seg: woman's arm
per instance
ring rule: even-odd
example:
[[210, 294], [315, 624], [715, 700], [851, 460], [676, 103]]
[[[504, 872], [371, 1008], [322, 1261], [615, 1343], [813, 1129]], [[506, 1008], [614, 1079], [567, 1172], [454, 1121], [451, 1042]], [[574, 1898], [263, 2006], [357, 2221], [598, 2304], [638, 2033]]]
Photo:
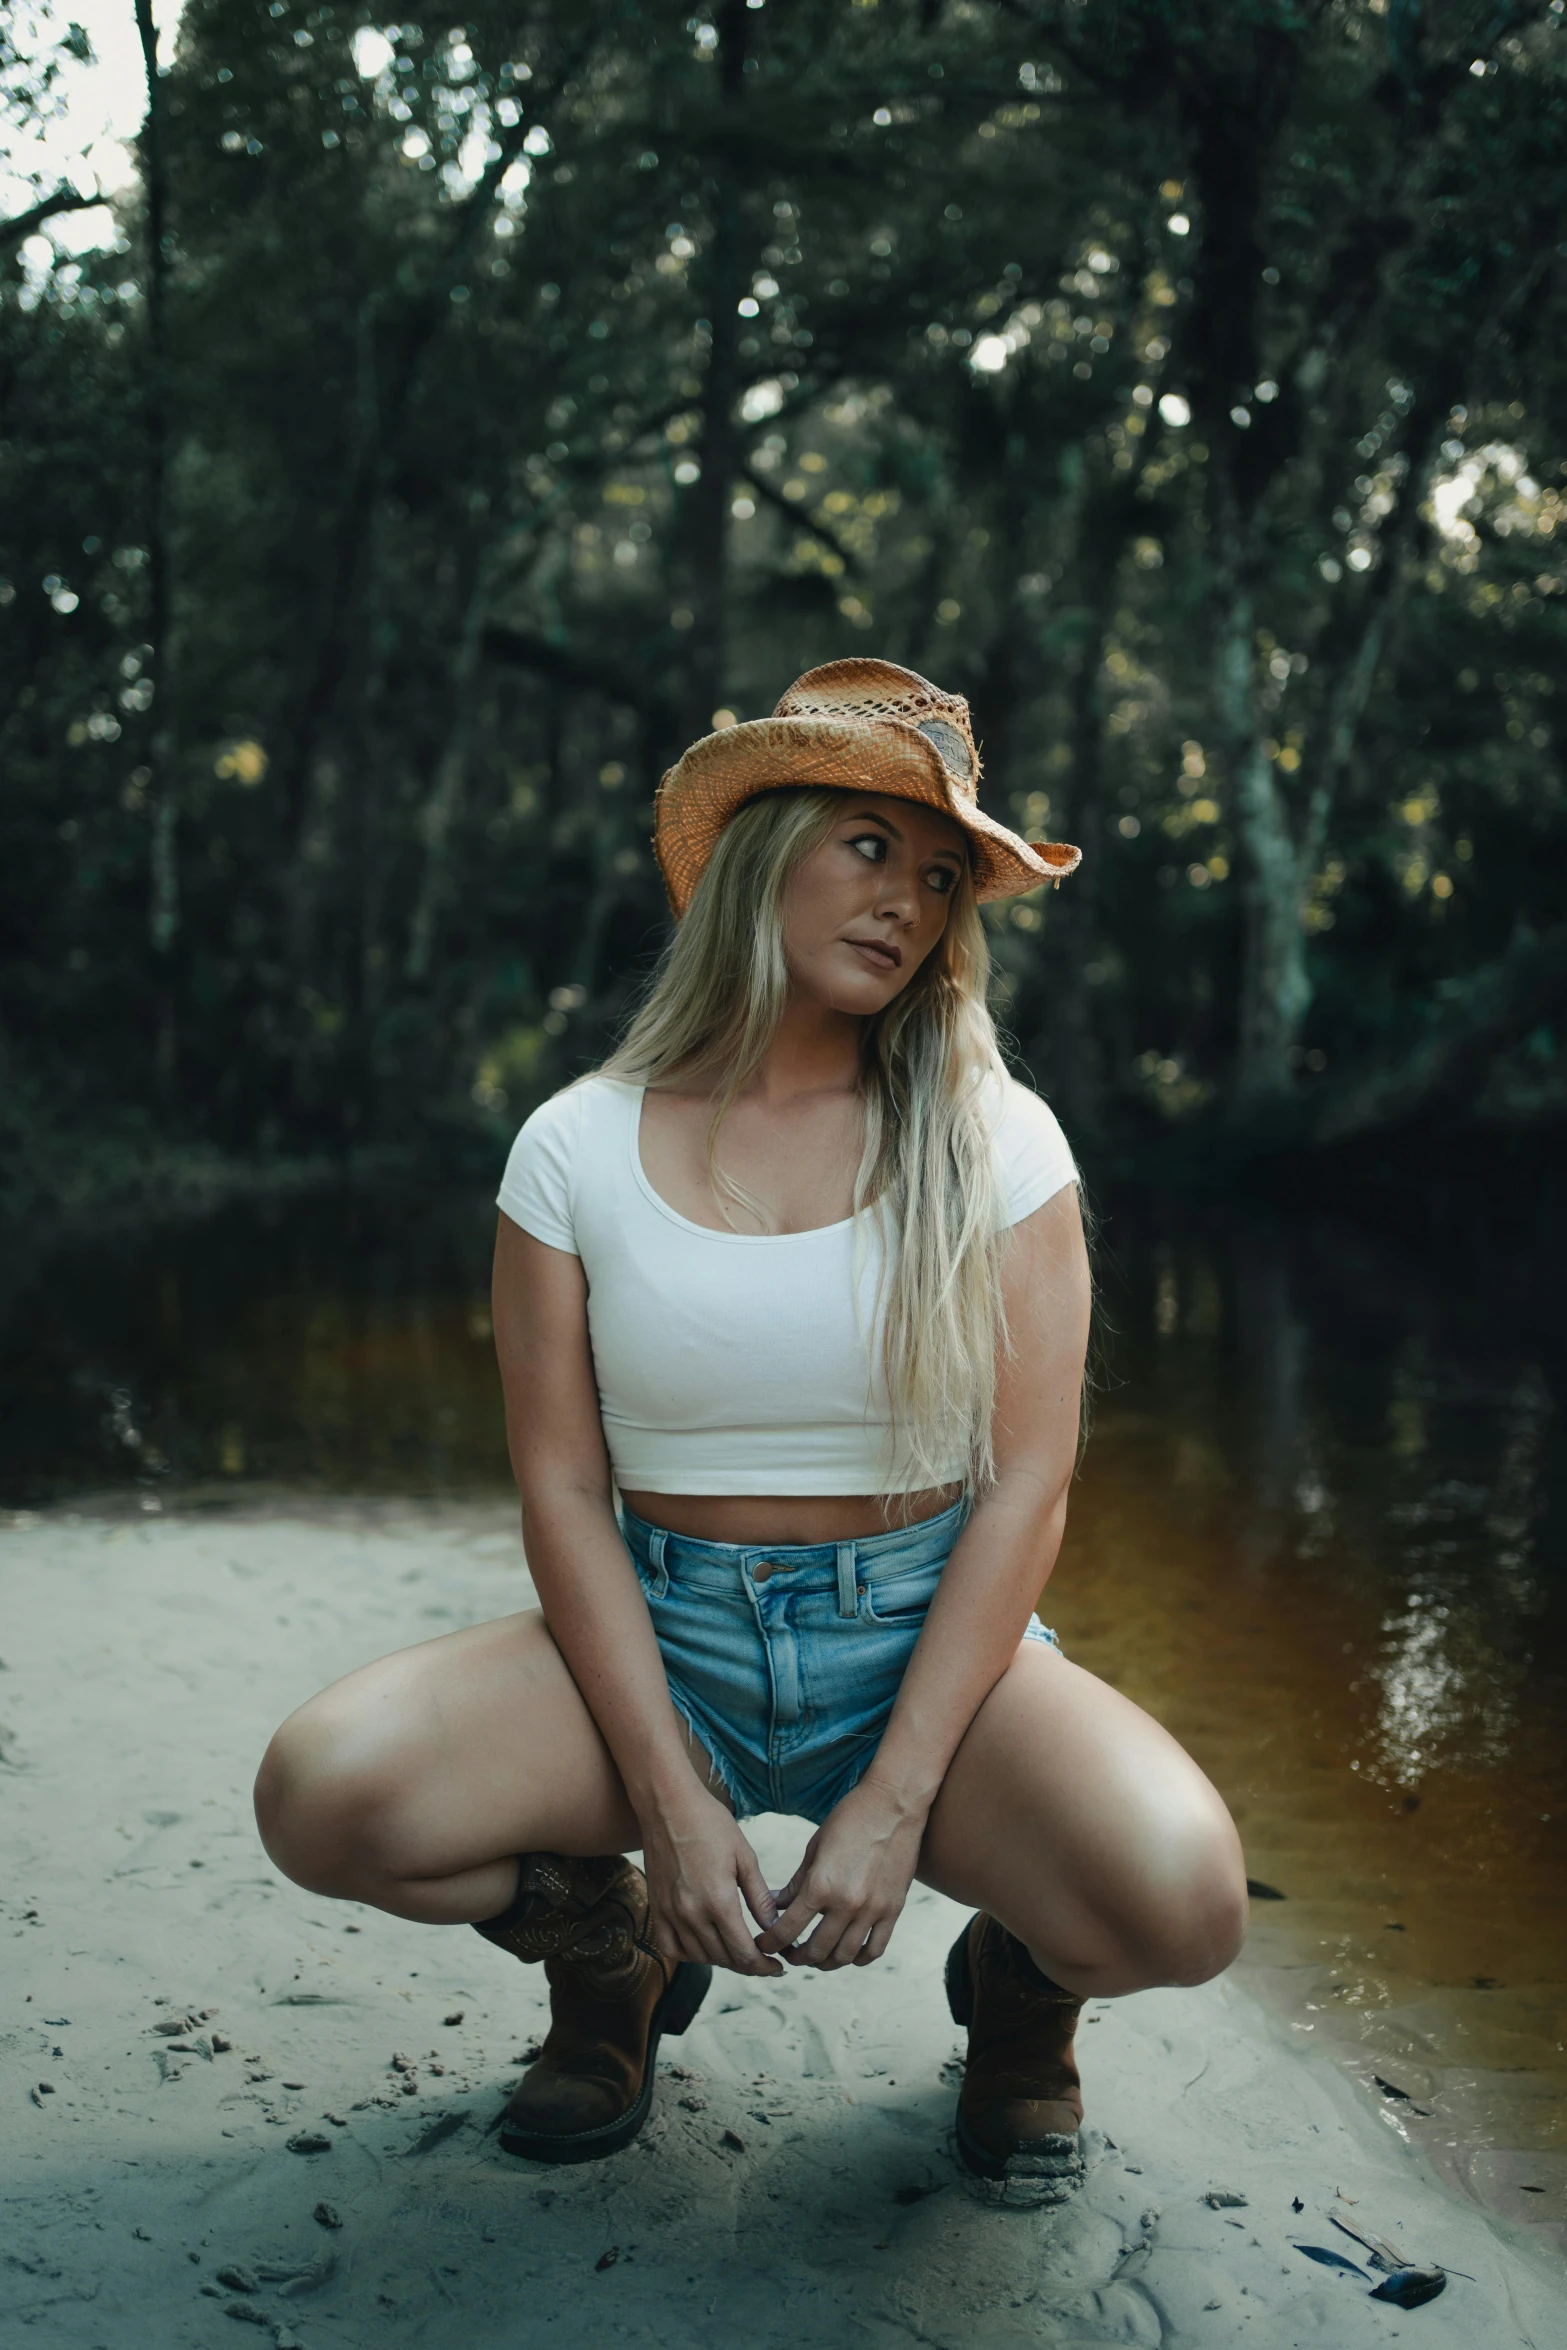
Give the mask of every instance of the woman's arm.
[[760, 1975], [781, 1973], [778, 1961], [759, 1956], [745, 1925], [738, 1893], [763, 1926], [775, 1913], [759, 1864], [726, 1806], [706, 1790], [695, 1772], [636, 1574], [616, 1524], [587, 1325], [585, 1277], [579, 1258], [535, 1239], [503, 1214], [499, 1220], [492, 1287], [494, 1331], [505, 1396], [508, 1443], [521, 1498], [524, 1547], [548, 1626], [616, 1763], [643, 1832], [654, 1941], [664, 1954]]
[[[780, 1916], [757, 1942], [763, 1952], [788, 1951], [794, 1962], [828, 1966], [874, 1961], [886, 1947], [914, 1874], [928, 1813], [959, 1745], [983, 1702], [1008, 1668], [1059, 1551], [1077, 1450], [1090, 1303], [1088, 1266], [1076, 1189], [1069, 1186], [1012, 1229], [1003, 1285], [1012, 1350], [1000, 1367], [994, 1427], [995, 1481], [976, 1506], [946, 1565], [872, 1765], [811, 1841], [799, 1871], [780, 1897]], [[822, 1923], [796, 1951], [789, 1946], [818, 1915]]]

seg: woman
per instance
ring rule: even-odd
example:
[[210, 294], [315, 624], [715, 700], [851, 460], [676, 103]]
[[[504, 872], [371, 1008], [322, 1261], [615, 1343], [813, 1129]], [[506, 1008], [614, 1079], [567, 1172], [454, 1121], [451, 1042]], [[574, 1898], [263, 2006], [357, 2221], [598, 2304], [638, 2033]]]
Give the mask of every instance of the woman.
[[[1062, 1655], [1031, 1613], [1059, 1549], [1077, 1442], [1090, 1293], [1073, 1161], [1050, 1111], [1004, 1074], [988, 1012], [980, 900], [1028, 891], [1075, 868], [1075, 849], [1029, 846], [979, 811], [967, 704], [888, 662], [852, 659], [807, 674], [765, 720], [700, 741], [663, 780], [656, 845], [679, 925], [644, 1005], [605, 1068], [548, 1101], [521, 1130], [501, 1189], [493, 1309], [527, 1555], [543, 1608], [458, 1632], [364, 1667], [310, 1701], [275, 1734], [257, 1783], [260, 1830], [277, 1865], [304, 1886], [433, 1923], [471, 1922], [500, 1949], [547, 1965], [552, 2030], [509, 2106], [502, 2144], [540, 2161], [578, 2161], [628, 2144], [648, 2115], [658, 2037], [686, 2029], [717, 1966], [757, 1977], [878, 1960], [916, 1876], [976, 1910], [947, 1960], [947, 1996], [970, 2041], [955, 2134], [960, 2160], [987, 2179], [1071, 2173], [1082, 2110], [1072, 2037], [1083, 1998], [1206, 1979], [1230, 1961], [1244, 1932], [1245, 1884], [1236, 1833], [1213, 1787], [1156, 1723]], [[817, 1824], [790, 1883], [770, 1892], [740, 1822], [760, 1810], [792, 1811]]]

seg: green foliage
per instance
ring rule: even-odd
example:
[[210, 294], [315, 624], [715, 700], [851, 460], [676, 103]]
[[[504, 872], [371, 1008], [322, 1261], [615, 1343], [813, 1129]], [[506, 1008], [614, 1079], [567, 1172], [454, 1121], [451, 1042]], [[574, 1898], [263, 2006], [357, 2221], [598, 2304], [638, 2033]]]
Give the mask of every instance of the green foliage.
[[1567, 36], [1555, 5], [1082, 5], [976, 0], [475, 7], [463, 22], [359, 29], [352, 14], [280, 0], [191, 0], [161, 99], [164, 312], [152, 302], [144, 214], [125, 207], [116, 243], [69, 264], [8, 246], [0, 310], [0, 760], [0, 1035], [12, 1101], [45, 1104], [52, 1130], [156, 1112], [166, 1130], [242, 1153], [417, 1142], [484, 1155], [536, 1097], [598, 1050], [657, 944], [665, 914], [648, 843], [657, 776], [698, 731], [764, 713], [799, 669], [849, 651], [885, 653], [970, 694], [985, 747], [987, 804], [1032, 832], [1081, 840], [1085, 867], [1059, 896], [997, 910], [1001, 1005], [1025, 1058], [1091, 1145], [1125, 1151], [1173, 1121], [1252, 1120], [1302, 1135], [1343, 1072], [1375, 1123], [1376, 1074], [1420, 1061], [1486, 1115], [1535, 1116], [1561, 1106], [1558, 1005], [1492, 982], [1516, 936], [1564, 921], [1559, 684], [1567, 591], [1561, 221], [1567, 217]]

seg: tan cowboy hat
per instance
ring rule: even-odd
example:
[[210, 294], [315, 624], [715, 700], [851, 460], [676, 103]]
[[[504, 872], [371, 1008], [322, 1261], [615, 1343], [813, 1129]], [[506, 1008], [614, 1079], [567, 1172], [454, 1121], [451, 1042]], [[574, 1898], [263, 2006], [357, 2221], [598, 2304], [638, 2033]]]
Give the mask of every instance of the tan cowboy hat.
[[655, 804], [655, 848], [674, 913], [683, 917], [724, 825], [747, 800], [780, 786], [830, 788], [918, 800], [952, 817], [969, 835], [977, 896], [983, 901], [1024, 893], [1071, 873], [1080, 864], [1080, 849], [1062, 843], [1028, 843], [977, 807], [978, 760], [966, 701], [893, 662], [851, 657], [810, 670], [785, 692], [771, 718], [734, 725], [697, 741], [662, 778]]

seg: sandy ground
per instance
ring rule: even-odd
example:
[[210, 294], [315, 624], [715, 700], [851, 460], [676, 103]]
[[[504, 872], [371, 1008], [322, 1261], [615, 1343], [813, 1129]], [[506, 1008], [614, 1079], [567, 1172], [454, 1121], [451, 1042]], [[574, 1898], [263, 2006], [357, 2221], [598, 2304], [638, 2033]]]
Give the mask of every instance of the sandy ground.
[[[1389, 2115], [1231, 1980], [1094, 2009], [1081, 2037], [1089, 2114], [1087, 2183], [1062, 2209], [995, 2209], [970, 2193], [946, 2149], [959, 2041], [940, 1996], [940, 1962], [959, 1913], [919, 1890], [881, 1966], [760, 1987], [722, 1977], [686, 2041], [669, 2044], [653, 2119], [638, 2144], [605, 2164], [555, 2172], [504, 2157], [489, 2129], [543, 2018], [542, 1981], [464, 1931], [424, 1929], [317, 1899], [277, 1879], [253, 1837], [247, 1789], [268, 1730], [302, 1696], [364, 1657], [528, 1603], [510, 1512], [361, 1506], [239, 1515], [18, 1521], [0, 1541], [0, 1787], [6, 1848], [0, 1895], [0, 2340], [110, 2350], [239, 2344], [228, 2322], [253, 2323], [281, 2345], [461, 2344], [898, 2345], [987, 2350], [1110, 2343], [1351, 2349], [1385, 2340], [1558, 2350], [1567, 2340], [1562, 2279], [1534, 2248], [1440, 2185]], [[1371, 2278], [1314, 2263], [1303, 2242], [1364, 2259], [1333, 2211], [1455, 2271], [1442, 2298], [1410, 2312], [1370, 2299]], [[756, 1836], [771, 1882], [788, 1874], [805, 1829], [766, 1819]]]

